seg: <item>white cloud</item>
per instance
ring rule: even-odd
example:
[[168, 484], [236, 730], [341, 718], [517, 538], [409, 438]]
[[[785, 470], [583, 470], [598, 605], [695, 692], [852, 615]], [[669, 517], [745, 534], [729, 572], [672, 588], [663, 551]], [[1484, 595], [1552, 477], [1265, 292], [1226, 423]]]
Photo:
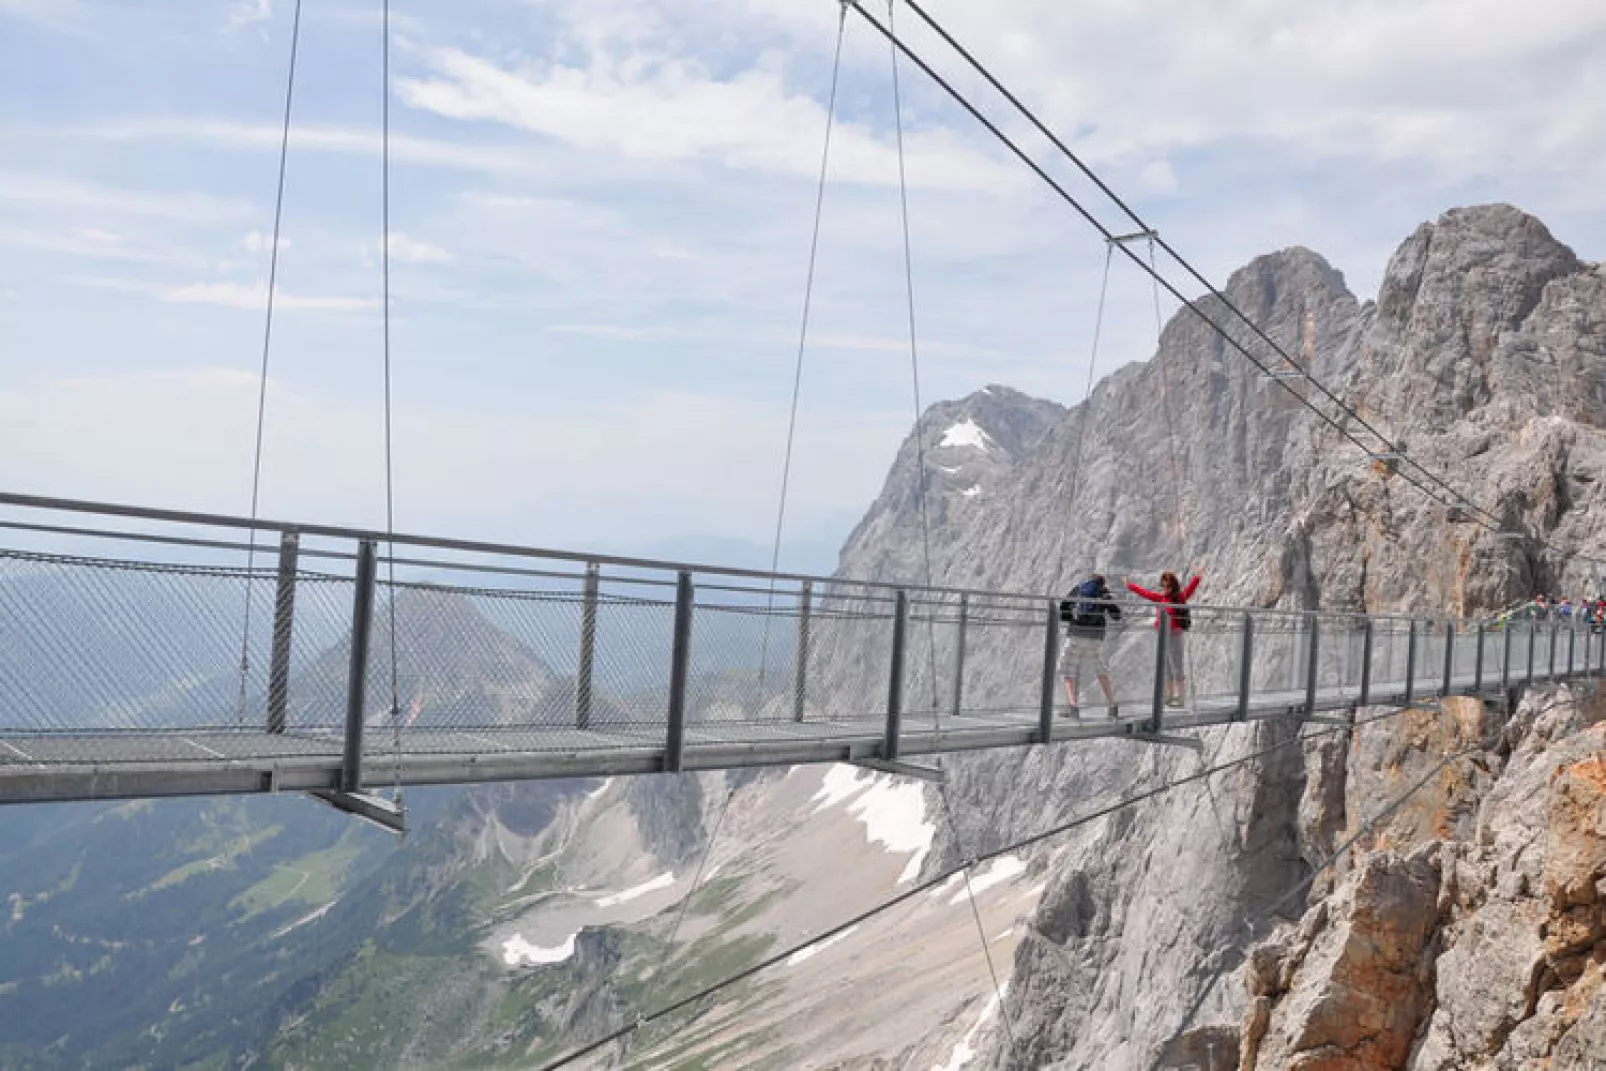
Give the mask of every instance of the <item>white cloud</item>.
[[119, 215], [151, 216], [168, 220], [202, 224], [229, 221], [251, 213], [253, 207], [244, 201], [197, 192], [151, 191], [109, 186], [62, 176], [50, 176], [0, 171], [0, 201], [11, 201], [42, 206]]
[[238, 30], [269, 21], [274, 17], [270, 0], [234, 0], [228, 7], [226, 25], [227, 30]]
[[[400, 99], [417, 108], [459, 120], [492, 121], [531, 131], [583, 149], [611, 153], [640, 162], [703, 160], [733, 168], [812, 178], [818, 171], [826, 109], [814, 97], [789, 90], [779, 72], [756, 65], [727, 78], [714, 77], [690, 57], [590, 55], [588, 67], [552, 65], [516, 72], [458, 49], [437, 47], [422, 54], [434, 77], [399, 79], [397, 87]], [[922, 186], [999, 194], [1021, 187], [1021, 172], [979, 152], [952, 131], [938, 128], [906, 131], [905, 152], [910, 183]], [[839, 180], [880, 185], [895, 185], [899, 174], [892, 140], [859, 122], [840, 119], [833, 134], [832, 171]]]
[[[249, 253], [261, 253], [268, 250], [273, 243], [272, 235], [257, 230], [253, 230], [246, 233], [240, 240], [239, 245]], [[278, 240], [278, 248], [282, 250], [290, 247], [292, 243], [289, 238], [281, 235]]]
[[[278, 124], [206, 117], [174, 117], [125, 120], [88, 124], [69, 129], [66, 133], [102, 141], [173, 141], [213, 148], [246, 149], [278, 152], [283, 130]], [[426, 138], [392, 133], [391, 158], [398, 163], [502, 175], [532, 177], [554, 172], [552, 164], [538, 155], [517, 147]], [[382, 150], [380, 133], [371, 128], [311, 122], [294, 124], [291, 136], [292, 153], [304, 150], [377, 157]]]
[[397, 262], [416, 264], [447, 264], [453, 262], [455, 258], [451, 253], [444, 249], [401, 233], [392, 232], [389, 236], [389, 252], [392, 259]]
[[[229, 282], [169, 284], [146, 281], [92, 276], [77, 276], [66, 280], [74, 285], [146, 295], [165, 303], [206, 305], [265, 312], [267, 297], [266, 285], [251, 285]], [[295, 293], [277, 287], [274, 294], [275, 309], [282, 311], [362, 312], [380, 308], [380, 299], [335, 295], [312, 295]]]

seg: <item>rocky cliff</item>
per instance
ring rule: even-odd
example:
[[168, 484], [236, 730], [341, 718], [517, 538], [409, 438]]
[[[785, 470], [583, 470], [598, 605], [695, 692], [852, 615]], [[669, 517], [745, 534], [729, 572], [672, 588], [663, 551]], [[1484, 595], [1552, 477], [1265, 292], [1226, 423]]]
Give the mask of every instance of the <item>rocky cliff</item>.
[[[1233, 275], [1225, 294], [1365, 418], [1521, 538], [1497, 537], [1421, 495], [1404, 476], [1358, 451], [1185, 311], [1166, 325], [1153, 360], [1110, 373], [1084, 403], [1058, 413], [994, 387], [933, 409], [922, 423], [924, 474], [911, 440], [841, 558], [844, 575], [915, 581], [924, 575], [917, 489], [926, 481], [934, 579], [977, 587], [1056, 592], [1096, 566], [1111, 574], [1190, 568], [1204, 573], [1202, 601], [1297, 608], [1478, 612], [1542, 591], [1591, 587], [1606, 465], [1606, 271], [1581, 261], [1533, 218], [1505, 205], [1457, 209], [1418, 229], [1391, 258], [1377, 302], [1360, 303], [1321, 256], [1297, 247], [1260, 258]], [[939, 836], [932, 864], [959, 859], [958, 843], [993, 845], [1046, 828], [1091, 806], [1257, 752], [1267, 756], [1123, 811], [1046, 847], [1048, 886], [1016, 952], [1007, 1007], [972, 1066], [1086, 1068], [1381, 1067], [1474, 1067], [1498, 1030], [1464, 1041], [1452, 998], [1434, 988], [1437, 949], [1483, 925], [1439, 903], [1448, 859], [1478, 840], [1476, 817], [1494, 789], [1497, 752], [1462, 757], [1433, 775], [1462, 787], [1437, 795], [1446, 813], [1416, 817], [1420, 829], [1374, 856], [1344, 840], [1410, 785], [1410, 770], [1443, 759], [1443, 720], [1385, 719], [1354, 736], [1330, 732], [1290, 744], [1299, 726], [1265, 724], [1204, 732], [1205, 755], [1116, 741], [948, 761], [956, 838]], [[1310, 1046], [1300, 979], [1361, 969], [1379, 980], [1359, 1003], [1320, 1001], [1319, 1016], [1365, 1019], [1369, 1047], [1343, 1052]], [[1574, 958], [1598, 936], [1592, 904], [1576, 889], [1547, 911], [1583, 911], [1566, 942]], [[1490, 1015], [1511, 1031], [1547, 990], [1528, 978], [1499, 997], [1517, 1010]], [[1275, 985], [1251, 969], [1250, 949], [1296, 922], [1279, 947]], [[1294, 392], [1335, 413], [1310, 386], [1293, 380]], [[1504, 880], [1491, 866], [1467, 888]], [[1270, 351], [1241, 331], [1245, 343], [1270, 364]], [[1328, 913], [1299, 921], [1311, 898]], [[1357, 969], [1353, 944], [1376, 951]]]

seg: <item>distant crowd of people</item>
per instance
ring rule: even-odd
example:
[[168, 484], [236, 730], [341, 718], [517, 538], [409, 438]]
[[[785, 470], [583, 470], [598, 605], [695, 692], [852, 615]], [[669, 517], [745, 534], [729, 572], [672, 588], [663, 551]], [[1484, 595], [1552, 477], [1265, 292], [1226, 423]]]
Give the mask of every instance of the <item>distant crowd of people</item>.
[[1576, 601], [1542, 594], [1529, 601], [1498, 615], [1493, 622], [1494, 627], [1502, 628], [1512, 621], [1542, 621], [1553, 620], [1566, 623], [1587, 625], [1593, 632], [1599, 633], [1606, 630], [1606, 597], [1582, 598]]
[[[1076, 586], [1060, 603], [1059, 614], [1066, 630], [1058, 665], [1069, 705], [1067, 715], [1079, 718], [1082, 685], [1089, 677], [1097, 680], [1106, 702], [1106, 712], [1111, 719], [1119, 716], [1119, 707], [1111, 680], [1106, 645], [1109, 622], [1121, 620], [1122, 612], [1103, 575], [1095, 573]], [[1166, 706], [1182, 707], [1186, 693], [1186, 637], [1192, 623], [1187, 604], [1196, 592], [1202, 579], [1197, 574], [1183, 585], [1175, 573], [1168, 571], [1161, 573], [1158, 590], [1150, 590], [1123, 576], [1122, 583], [1130, 593], [1157, 605], [1155, 628], [1167, 628], [1164, 692]]]

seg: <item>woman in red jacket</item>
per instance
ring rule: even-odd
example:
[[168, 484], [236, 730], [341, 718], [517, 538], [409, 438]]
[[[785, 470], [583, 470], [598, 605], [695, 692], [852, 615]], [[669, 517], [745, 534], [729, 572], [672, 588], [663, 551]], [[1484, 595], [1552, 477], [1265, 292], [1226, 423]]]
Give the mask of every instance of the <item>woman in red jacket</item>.
[[1166, 571], [1161, 575], [1159, 592], [1150, 591], [1134, 583], [1128, 578], [1123, 578], [1128, 590], [1144, 599], [1163, 605], [1156, 620], [1157, 627], [1164, 623], [1169, 625], [1170, 631], [1167, 640], [1166, 706], [1182, 707], [1186, 688], [1185, 669], [1185, 639], [1187, 630], [1191, 627], [1191, 617], [1185, 605], [1197, 589], [1201, 578], [1196, 574], [1183, 588], [1174, 572]]

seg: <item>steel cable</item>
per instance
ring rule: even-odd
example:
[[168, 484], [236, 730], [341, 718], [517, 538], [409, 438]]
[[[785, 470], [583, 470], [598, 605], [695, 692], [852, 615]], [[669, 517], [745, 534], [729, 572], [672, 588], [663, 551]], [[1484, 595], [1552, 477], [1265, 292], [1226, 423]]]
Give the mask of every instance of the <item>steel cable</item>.
[[[268, 376], [287, 166], [288, 144], [291, 126], [293, 95], [297, 65], [302, 4], [297, 0], [294, 4], [278, 165], [273, 227], [271, 238], [254, 444], [250, 504], [250, 518], [253, 523], [258, 519], [259, 499]], [[243, 725], [246, 690], [250, 670], [249, 653], [253, 585], [247, 581], [243, 617], [240, 675], [236, 720]], [[256, 530], [250, 528], [247, 569], [253, 568], [256, 551]]]
[[[809, 947], [839, 935], [948, 882], [965, 870], [965, 865], [951, 867], [802, 942], [790, 946], [644, 1016], [542, 1066], [542, 1071], [554, 1071], [586, 1056], [645, 1025], [693, 1005], [718, 992], [758, 974]], [[1351, 725], [1337, 726], [1295, 736], [1227, 762], [1203, 769], [1100, 807], [1042, 831], [980, 854], [972, 862], [986, 862], [1055, 838], [1130, 807], [1160, 797], [1179, 788], [1237, 768], [1308, 741], [1399, 716], [1414, 706], [1395, 708], [1365, 719], [1358, 719]]]
[[[846, 20], [846, 7], [839, 9], [838, 32], [834, 51], [826, 118], [802, 304], [787, 431], [771, 560], [771, 574], [778, 572], [790, 478], [812, 300], [826, 186]], [[768, 661], [770, 629], [766, 623], [761, 644], [758, 698], [762, 704]], [[773, 607], [776, 581], [772, 578], [769, 583], [769, 606]]]
[[[1048, 185], [1091, 226], [1107, 239], [1116, 236], [999, 127], [917, 54], [865, 10], [858, 0], [845, 0], [874, 28], [884, 36], [1014, 155]], [[1168, 279], [1161, 274], [1156, 280], [1167, 292], [1201, 319], [1231, 347], [1260, 371], [1269, 375], [1271, 368], [1206, 312], [1197, 301], [1188, 298]], [[1303, 406], [1370, 456], [1377, 458], [1379, 451], [1356, 435], [1343, 421], [1326, 412], [1279, 380], [1280, 385]], [[1445, 501], [1433, 487], [1426, 486], [1409, 472], [1399, 471], [1400, 476], [1437, 505], [1447, 507], [1466, 502], [1442, 481], [1428, 474], [1432, 481], [1451, 491], [1452, 501]], [[1389, 442], [1338, 402], [1345, 415], [1356, 419], [1385, 445]], [[1149, 275], [1149, 268], [1142, 258], [1123, 247], [1124, 254]], [[1317, 388], [1332, 396], [1319, 382], [1307, 376]], [[1480, 522], [1489, 531], [1501, 531], [1496, 525]], [[1406, 467], [1421, 470], [1419, 463], [1412, 462]], [[1582, 560], [1598, 561], [1583, 555], [1574, 555]], [[1160, 248], [1173, 252], [1161, 241]], [[1222, 299], [1223, 308], [1232, 304]]]

